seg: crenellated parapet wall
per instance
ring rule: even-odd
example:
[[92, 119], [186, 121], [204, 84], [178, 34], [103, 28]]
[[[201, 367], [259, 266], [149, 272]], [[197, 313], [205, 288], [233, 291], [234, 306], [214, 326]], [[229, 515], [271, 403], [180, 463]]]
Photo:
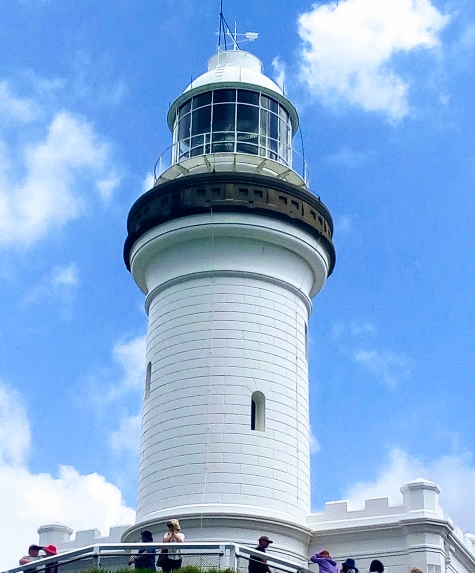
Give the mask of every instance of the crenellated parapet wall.
[[439, 503], [440, 490], [436, 484], [424, 479], [417, 479], [401, 487], [403, 502], [398, 505], [390, 505], [388, 498], [375, 498], [365, 500], [363, 509], [349, 509], [347, 501], [330, 502], [325, 504], [325, 511], [308, 516], [307, 525], [315, 533], [309, 545], [309, 554], [315, 553], [323, 548], [328, 549], [335, 560], [344, 561], [348, 556], [356, 559], [358, 568], [366, 571], [372, 559], [377, 558], [381, 559], [389, 573], [407, 573], [414, 565], [429, 573], [444, 573], [448, 571], [466, 573], [475, 571], [475, 536], [463, 533], [444, 512]]
[[65, 525], [57, 522], [52, 524], [43, 525], [38, 529], [39, 539], [39, 545], [44, 546], [51, 544], [55, 545], [60, 553], [100, 543], [120, 543], [122, 535], [131, 525], [115, 526], [110, 528], [109, 535], [103, 536], [98, 529], [81, 530], [76, 532], [75, 537], [71, 539], [71, 535], [73, 534], [73, 530]]

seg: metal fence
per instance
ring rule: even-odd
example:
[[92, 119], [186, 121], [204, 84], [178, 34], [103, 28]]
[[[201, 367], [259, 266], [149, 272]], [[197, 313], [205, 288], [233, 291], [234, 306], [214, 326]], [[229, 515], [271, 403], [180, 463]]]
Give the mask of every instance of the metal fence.
[[[237, 544], [227, 542], [219, 543], [202, 542], [204, 543], [154, 544], [131, 543], [117, 544], [99, 544], [65, 552], [52, 557], [43, 558], [31, 564], [9, 569], [6, 573], [49, 573], [52, 566], [58, 565], [58, 573], [74, 573], [90, 569], [104, 569], [110, 571], [116, 571], [134, 567], [128, 565], [129, 558], [141, 549], [155, 548], [157, 556], [162, 548], [179, 548], [182, 560], [182, 567], [190, 565], [205, 569], [215, 569], [220, 570], [231, 569], [239, 573], [247, 573], [249, 560], [253, 556], [262, 558], [262, 553], [250, 548]], [[267, 553], [265, 557], [270, 568], [276, 573], [310, 573], [307, 562], [300, 563]]]
[[[175, 143], [167, 148], [159, 157], [156, 162], [154, 168], [154, 185], [156, 185], [159, 177], [169, 168], [176, 164], [180, 164], [186, 158], [184, 158], [179, 161], [173, 161], [173, 158], [176, 154], [176, 149], [178, 144]], [[309, 171], [308, 166], [302, 154], [294, 148], [291, 148], [291, 155], [292, 159], [291, 164], [281, 163], [279, 164], [286, 166], [297, 174], [304, 182], [308, 187], [310, 183], [309, 178]], [[230, 151], [229, 154], [246, 155], [257, 158], [261, 162], [267, 159], [271, 159], [273, 157], [250, 154], [245, 154]], [[199, 154], [198, 157], [208, 155], [206, 154]], [[275, 163], [279, 163], [278, 159], [274, 159]], [[189, 156], [193, 158], [198, 156]]]

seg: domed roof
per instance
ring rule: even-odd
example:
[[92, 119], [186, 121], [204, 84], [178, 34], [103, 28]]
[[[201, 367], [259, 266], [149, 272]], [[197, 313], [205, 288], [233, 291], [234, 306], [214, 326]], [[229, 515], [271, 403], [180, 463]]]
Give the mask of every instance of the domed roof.
[[240, 88], [260, 91], [268, 96], [276, 99], [289, 113], [291, 119], [293, 135], [298, 129], [298, 115], [294, 106], [285, 96], [281, 88], [272, 80], [262, 73], [262, 62], [254, 55], [248, 52], [240, 50], [234, 50], [224, 51], [220, 50], [208, 60], [208, 71], [191, 82], [184, 91], [172, 104], [169, 109], [167, 120], [170, 129], [173, 130], [173, 125], [176, 118], [176, 112], [183, 103], [192, 97], [212, 89], [227, 88]]
[[198, 88], [206, 85], [220, 83], [244, 83], [262, 87], [277, 93], [283, 95], [281, 88], [272, 80], [262, 73], [262, 62], [254, 55], [248, 52], [237, 50], [230, 51], [218, 51], [208, 62], [208, 71], [197, 78], [185, 89], [185, 93], [190, 90]]

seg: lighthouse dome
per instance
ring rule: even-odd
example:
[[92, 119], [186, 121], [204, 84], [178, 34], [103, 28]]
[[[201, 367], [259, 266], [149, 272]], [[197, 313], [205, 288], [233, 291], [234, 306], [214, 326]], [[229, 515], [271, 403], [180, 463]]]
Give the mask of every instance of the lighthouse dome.
[[[263, 64], [254, 54], [241, 50], [219, 51], [208, 60], [208, 70], [190, 83], [183, 92], [171, 105], [168, 114], [168, 125], [173, 132], [178, 116], [188, 111], [188, 105], [192, 98], [214, 91], [227, 88], [231, 89], [250, 90], [274, 101], [276, 105], [284, 110], [288, 120], [292, 135], [296, 133], [298, 126], [298, 115], [294, 106], [285, 96], [282, 89], [271, 79], [263, 73]], [[194, 105], [202, 105], [202, 97]], [[273, 111], [280, 115], [276, 107]]]
[[239, 50], [234, 50], [230, 51], [220, 51], [208, 60], [208, 71], [192, 81], [190, 85], [185, 89], [185, 93], [190, 90], [205, 86], [209, 87], [210, 84], [229, 83], [243, 83], [263, 88], [277, 93], [283, 95], [281, 88], [272, 80], [262, 73], [263, 67], [262, 62], [254, 55], [248, 52]]

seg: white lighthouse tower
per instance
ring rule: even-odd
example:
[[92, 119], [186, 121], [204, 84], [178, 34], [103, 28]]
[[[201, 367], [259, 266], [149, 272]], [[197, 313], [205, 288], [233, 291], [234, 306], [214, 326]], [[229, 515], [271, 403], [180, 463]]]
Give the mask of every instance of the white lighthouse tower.
[[335, 260], [330, 213], [319, 199], [308, 190], [305, 178], [294, 171], [291, 142], [298, 127], [298, 113], [279, 87], [262, 73], [262, 63], [252, 54], [236, 49], [219, 52], [209, 60], [208, 71], [193, 81], [169, 108], [168, 123], [173, 135], [172, 164], [131, 208], [124, 252], [126, 265], [146, 297], [148, 332], [136, 525], [123, 534], [123, 541], [136, 541], [142, 528], [163, 533], [166, 519], [179, 518], [188, 540], [227, 540], [254, 545], [260, 534], [273, 536], [275, 549], [285, 545], [287, 555], [305, 557], [311, 531], [305, 523], [310, 512], [309, 413], [307, 347], [307, 332], [312, 300], [332, 272]]

